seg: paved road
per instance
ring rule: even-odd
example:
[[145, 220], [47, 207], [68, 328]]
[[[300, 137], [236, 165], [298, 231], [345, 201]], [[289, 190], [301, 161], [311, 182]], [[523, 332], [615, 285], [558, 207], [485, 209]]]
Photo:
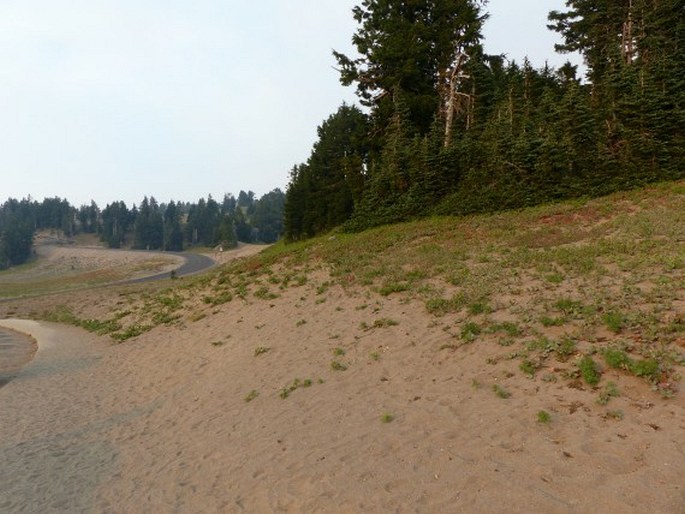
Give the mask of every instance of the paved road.
[[[171, 252], [165, 252], [164, 255], [176, 255], [181, 257], [186, 261], [180, 267], [175, 270], [176, 277], [179, 277], [192, 275], [206, 270], [212, 267], [216, 264], [214, 260], [207, 256], [193, 253]], [[170, 277], [170, 271], [158, 274], [124, 281], [115, 283], [118, 285], [125, 284], [130, 284], [146, 282], [164, 279]]]

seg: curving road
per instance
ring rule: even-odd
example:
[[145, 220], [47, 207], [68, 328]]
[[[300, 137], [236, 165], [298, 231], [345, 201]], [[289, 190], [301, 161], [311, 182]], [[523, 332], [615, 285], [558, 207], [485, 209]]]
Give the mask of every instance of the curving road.
[[[175, 252], [164, 252], [163, 255], [175, 255], [183, 258], [185, 261], [180, 267], [175, 269], [175, 276], [178, 277], [193, 275], [211, 268], [217, 264], [212, 258], [205, 255], [191, 253]], [[165, 279], [170, 277], [170, 271], [149, 276], [117, 282], [109, 285], [115, 285], [130, 284], [146, 282]]]

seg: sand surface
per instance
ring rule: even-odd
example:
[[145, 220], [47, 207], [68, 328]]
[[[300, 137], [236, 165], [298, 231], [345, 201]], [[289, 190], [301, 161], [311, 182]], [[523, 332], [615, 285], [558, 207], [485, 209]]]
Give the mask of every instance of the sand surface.
[[[176, 326], [162, 327], [119, 345], [74, 328], [33, 321], [1, 321], [1, 325], [33, 335], [40, 345], [35, 357], [16, 378], [0, 389], [0, 512], [569, 512], [676, 513], [685, 511], [685, 410], [682, 395], [666, 402], [633, 377], [615, 375], [623, 395], [612, 403], [625, 414], [622, 420], [609, 419], [585, 392], [560, 384], [545, 384], [525, 378], [520, 372], [503, 376], [500, 369], [483, 368], [483, 351], [472, 345], [457, 351], [435, 351], [442, 337], [419, 305], [391, 299], [375, 303], [373, 310], [358, 308], [365, 300], [333, 287], [326, 294], [328, 306], [300, 289], [287, 290], [277, 302], [235, 301], [209, 311], [206, 318]], [[379, 318], [396, 318], [400, 325], [359, 331], [359, 324]], [[499, 399], [485, 384], [499, 381], [514, 393], [509, 400]], [[537, 424], [534, 414], [541, 408], [553, 413], [552, 424]], [[311, 386], [295, 388], [284, 400], [279, 393], [298, 379], [301, 386], [309, 378]], [[347, 371], [334, 371], [329, 364], [335, 358], [348, 365]], [[93, 298], [84, 295], [71, 301], [93, 306]], [[392, 413], [393, 421], [383, 424], [382, 415]], [[336, 347], [344, 349], [346, 355], [334, 357]], [[258, 346], [270, 349], [255, 357]], [[245, 401], [254, 389], [256, 398]]]

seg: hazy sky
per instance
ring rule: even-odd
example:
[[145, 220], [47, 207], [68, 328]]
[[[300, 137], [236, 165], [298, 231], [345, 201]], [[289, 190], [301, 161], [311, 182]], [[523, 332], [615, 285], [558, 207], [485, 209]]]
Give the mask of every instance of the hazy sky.
[[[307, 159], [316, 135], [316, 127], [344, 101], [355, 102], [354, 89], [340, 86], [330, 49], [352, 54], [350, 39], [356, 27], [350, 13], [355, 0], [1, 0], [0, 9], [0, 199], [61, 196], [77, 206], [93, 199], [102, 207], [115, 199], [138, 204], [144, 195], [153, 195], [158, 201], [179, 200], [195, 201], [210, 194], [219, 200], [226, 191], [252, 190], [259, 196], [276, 187], [286, 188], [290, 167]], [[490, 19], [485, 28], [486, 52], [504, 53], [520, 62], [527, 54], [535, 66], [564, 63], [566, 57], [553, 54], [556, 35], [544, 28], [548, 10], [563, 9], [564, 0], [489, 0]]]

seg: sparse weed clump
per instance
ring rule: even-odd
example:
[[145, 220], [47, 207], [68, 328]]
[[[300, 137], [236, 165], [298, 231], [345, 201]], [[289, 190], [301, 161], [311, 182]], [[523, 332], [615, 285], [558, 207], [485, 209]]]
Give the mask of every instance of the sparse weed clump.
[[374, 327], [377, 328], [382, 328], [399, 325], [399, 322], [395, 320], [388, 318], [379, 318], [381, 319], [376, 319], [374, 322]]
[[386, 424], [391, 422], [395, 419], [394, 415], [391, 414], [386, 412], [381, 415], [381, 422]]
[[271, 349], [270, 347], [260, 346], [259, 346], [255, 348], [254, 352], [254, 356], [256, 357], [264, 354], [270, 351]]
[[619, 333], [623, 328], [626, 322], [625, 317], [622, 313], [615, 311], [610, 311], [603, 314], [602, 319], [608, 329], [615, 333]]
[[511, 393], [503, 387], [498, 384], [493, 384], [492, 389], [496, 396], [502, 399], [507, 399], [511, 397]]
[[337, 360], [333, 360], [330, 364], [331, 369], [335, 371], [344, 371], [348, 369], [347, 365]]
[[601, 371], [599, 367], [595, 361], [588, 355], [584, 355], [581, 359], [578, 364], [581, 376], [586, 383], [593, 386], [597, 385], [599, 383], [601, 376]]
[[520, 363], [520, 367], [521, 371], [530, 377], [533, 378], [540, 367], [540, 363], [532, 360], [525, 359]]
[[248, 393], [244, 399], [245, 402], [248, 403], [255, 399], [259, 395], [258, 391], [257, 391], [253, 389]]
[[618, 388], [614, 382], [608, 382], [605, 387], [600, 393], [597, 402], [601, 405], [606, 405], [610, 400], [612, 398], [620, 396], [620, 392], [619, 392]]
[[548, 412], [544, 410], [540, 410], [537, 414], [537, 419], [538, 423], [543, 424], [548, 424], [551, 422], [552, 418], [549, 412]]
[[[300, 388], [309, 388], [313, 383], [312, 379], [307, 379], [301, 380], [296, 377], [290, 385], [283, 387], [279, 393], [280, 398], [284, 399], [288, 398], [291, 393]], [[322, 383], [321, 381], [318, 383]]]
[[472, 342], [480, 335], [482, 331], [481, 327], [477, 324], [473, 322], [468, 322], [464, 324], [461, 330], [461, 339], [466, 342]]

